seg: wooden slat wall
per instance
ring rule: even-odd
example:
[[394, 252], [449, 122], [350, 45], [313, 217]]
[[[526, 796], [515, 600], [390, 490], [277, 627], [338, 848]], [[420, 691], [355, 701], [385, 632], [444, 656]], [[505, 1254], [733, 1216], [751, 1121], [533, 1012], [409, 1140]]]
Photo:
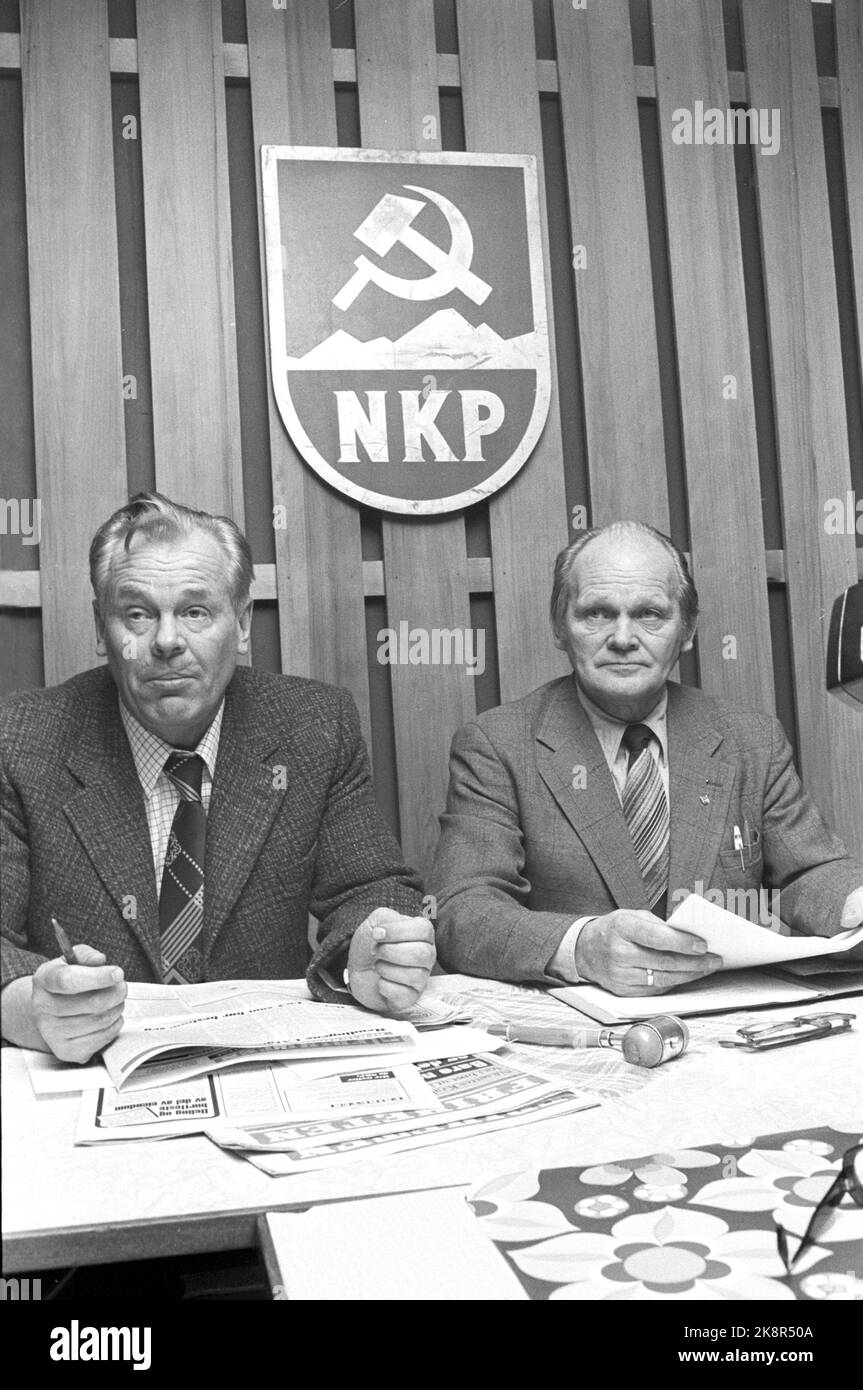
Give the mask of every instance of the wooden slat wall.
[[[431, 0], [355, 0], [358, 82], [362, 144], [374, 148], [407, 149], [440, 149], [440, 139], [424, 137], [424, 121], [431, 115], [435, 131], [440, 129], [433, 5]], [[391, 678], [402, 844], [407, 857], [423, 871], [429, 866], [446, 795], [448, 749], [453, 731], [476, 714], [473, 681], [464, 666], [392, 665]], [[397, 629], [401, 620], [428, 629], [468, 629], [470, 624], [465, 526], [463, 514], [424, 520], [386, 515], [382, 521], [388, 626]]]
[[[365, 601], [385, 599], [389, 625], [470, 627], [470, 594], [493, 595], [500, 698], [514, 698], [567, 667], [551, 646], [546, 613], [551, 561], [569, 534], [557, 394], [582, 389], [592, 521], [630, 513], [667, 529], [669, 505], [648, 211], [637, 102], [654, 102], [661, 157], [691, 551], [704, 609], [699, 654], [702, 685], [766, 709], [774, 703], [766, 580], [787, 586], [802, 769], [821, 804], [857, 851], [863, 850], [861, 724], [823, 691], [824, 619], [836, 594], [863, 569], [853, 536], [827, 536], [821, 523], [824, 502], [852, 487], [820, 110], [838, 107], [859, 348], [863, 337], [863, 27], [859, 0], [835, 0], [837, 77], [816, 76], [809, 0], [742, 0], [746, 73], [727, 73], [721, 0], [651, 0], [655, 67], [633, 64], [628, 0], [552, 1], [558, 58], [536, 61], [532, 0], [457, 0], [459, 54], [435, 54], [433, 0], [354, 0], [357, 51], [332, 48], [329, 0], [246, 0], [248, 43], [223, 43], [219, 0], [137, 0], [137, 39], [107, 39], [107, 0], [21, 0], [22, 35], [0, 35], [0, 65], [22, 69], [37, 477], [44, 521], [39, 573], [0, 571], [0, 606], [41, 607], [48, 683], [92, 663], [91, 619], [82, 560], [93, 526], [125, 496], [120, 329], [109, 84], [111, 71], [140, 75], [142, 157], [157, 486], [195, 504], [243, 517], [225, 101], [225, 78], [249, 83], [256, 178], [261, 143], [336, 144], [336, 83], [356, 84], [362, 143], [393, 148], [436, 148], [423, 118], [440, 116], [439, 87], [460, 88], [467, 149], [536, 154], [543, 177], [539, 94], [558, 102], [572, 243], [586, 246], [587, 266], [554, 286], [556, 306], [576, 305], [581, 381], [560, 382], [552, 365], [552, 405], [542, 439], [524, 470], [488, 504], [491, 553], [467, 556], [465, 517], [380, 520], [384, 559], [363, 559], [360, 509], [322, 484], [289, 443], [268, 383], [269, 460], [246, 460], [247, 488], [271, 467], [274, 504], [286, 506], [287, 528], [275, 530], [275, 563], [256, 566], [256, 592], [278, 604], [282, 668], [349, 686], [358, 702], [367, 738], [372, 730]], [[725, 109], [731, 101], [781, 109], [781, 153], [753, 154], [772, 371], [771, 381], [783, 511], [784, 550], [765, 551], [734, 158], [729, 146], [679, 146], [671, 141], [672, 112], [698, 101]], [[390, 667], [401, 829], [407, 855], [425, 866], [434, 841], [451, 731], [474, 712], [476, 686], [461, 668]], [[723, 659], [724, 637], [737, 638], [737, 660]], [[723, 380], [735, 375], [738, 399], [723, 399]]]
[[[729, 145], [681, 145], [672, 143], [672, 114], [679, 108], [693, 109], [696, 101], [725, 110], [729, 104], [721, 0], [652, 0], [658, 110], [687, 477], [693, 570], [702, 606], [698, 648], [700, 673], [705, 688], [759, 708], [773, 709], [770, 638], [754, 410], [733, 151]], [[723, 382], [732, 375], [736, 380], [737, 399], [724, 399]]]
[[772, 357], [773, 391], [779, 450], [787, 577], [803, 773], [814, 796], [825, 807], [833, 805], [836, 824], [852, 843], [863, 844], [861, 729], [853, 711], [823, 696], [823, 667], [832, 598], [856, 578], [855, 536], [827, 534], [823, 525], [827, 499], [845, 496], [851, 483], [830, 222], [811, 15], [808, 0], [743, 0], [742, 10], [751, 106], [781, 112], [781, 147], [778, 155], [754, 157]]
[[[268, 373], [269, 432], [274, 506], [284, 506], [286, 525], [275, 528], [277, 590], [283, 672], [310, 676], [350, 688], [358, 705], [366, 739], [371, 747], [371, 723], [365, 635], [361, 540], [359, 506], [326, 487], [302, 462], [282, 423]], [[276, 10], [268, 0], [246, 0], [255, 159], [261, 238], [262, 296], [266, 316], [267, 302], [263, 222], [260, 212], [260, 148], [265, 143], [337, 145], [328, 0], [287, 0], [285, 10]]]
[[213, 512], [229, 514], [243, 526], [243, 498], [222, 49], [220, 0], [137, 0], [138, 54], [154, 434], [157, 488], [177, 500]]
[[[548, 600], [554, 556], [568, 538], [556, 372], [551, 285], [547, 278], [547, 302], [551, 351], [552, 397], [545, 429], [527, 467], [490, 500], [490, 512], [501, 700], [513, 700], [566, 669], [566, 663], [550, 642]], [[544, 189], [539, 103], [534, 66], [533, 14], [530, 5], [490, 5], [458, 0], [457, 11], [465, 131], [468, 149], [502, 153], [525, 153], [537, 156], [540, 190]], [[540, 195], [545, 263], [548, 277], [548, 242], [545, 201]]]
[[603, 0], [603, 4], [574, 9], [570, 0], [555, 0], [554, 19], [573, 246], [585, 248], [586, 265], [573, 271], [577, 297], [593, 525], [621, 517], [636, 517], [668, 533], [669, 515], [666, 462], [643, 169], [628, 0]]
[[845, 174], [849, 232], [856, 307], [858, 361], [863, 380], [863, 135], [863, 6], [859, 0], [834, 0], [839, 101], [839, 113]]
[[73, 8], [59, 0], [29, 0], [21, 6], [21, 53], [24, 93], [24, 145], [31, 314], [31, 341], [37, 485], [41, 508], [42, 617], [46, 683], [51, 684], [96, 661], [90, 597], [82, 565], [94, 527], [94, 502], [100, 519], [125, 498], [125, 458], [116, 218], [114, 198], [107, 16], [102, 0], [84, 0]]

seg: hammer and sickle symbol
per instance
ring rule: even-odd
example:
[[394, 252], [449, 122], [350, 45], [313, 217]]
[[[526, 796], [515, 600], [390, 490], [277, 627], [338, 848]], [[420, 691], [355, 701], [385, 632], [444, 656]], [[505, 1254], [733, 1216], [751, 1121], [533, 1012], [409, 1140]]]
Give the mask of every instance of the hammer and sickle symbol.
[[399, 242], [426, 263], [433, 272], [417, 280], [388, 274], [362, 254], [355, 261], [355, 272], [331, 301], [341, 310], [346, 310], [369, 283], [374, 283], [387, 292], [400, 298], [417, 301], [437, 299], [458, 288], [477, 305], [482, 304], [491, 292], [491, 287], [470, 270], [474, 247], [472, 233], [465, 217], [453, 203], [437, 191], [412, 185], [403, 185], [407, 189], [423, 194], [440, 208], [447, 220], [451, 233], [450, 250], [445, 252], [411, 225], [426, 202], [386, 193], [355, 232], [355, 237], [377, 255], [383, 257]]

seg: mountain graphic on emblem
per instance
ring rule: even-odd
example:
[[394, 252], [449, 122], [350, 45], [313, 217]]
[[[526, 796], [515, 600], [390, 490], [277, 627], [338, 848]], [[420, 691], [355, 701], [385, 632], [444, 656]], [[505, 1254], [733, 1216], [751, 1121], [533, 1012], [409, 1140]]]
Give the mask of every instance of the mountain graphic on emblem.
[[395, 341], [380, 336], [365, 343], [340, 329], [299, 358], [287, 357], [287, 370], [444, 369], [537, 369], [535, 334], [531, 332], [506, 340], [484, 323], [474, 327], [454, 309], [437, 311]]

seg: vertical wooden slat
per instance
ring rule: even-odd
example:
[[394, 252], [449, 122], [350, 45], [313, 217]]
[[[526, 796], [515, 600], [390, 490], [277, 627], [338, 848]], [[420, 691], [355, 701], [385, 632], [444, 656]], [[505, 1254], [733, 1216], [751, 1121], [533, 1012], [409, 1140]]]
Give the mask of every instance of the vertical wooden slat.
[[725, 111], [729, 103], [721, 0], [652, 0], [657, 94], [686, 467], [693, 568], [702, 603], [699, 642], [700, 676], [705, 689], [772, 712], [774, 700], [756, 433], [733, 150], [729, 144], [673, 143], [674, 112], [695, 109], [695, 102]]
[[847, 204], [848, 226], [855, 291], [857, 327], [858, 363], [863, 375], [863, 8], [859, 0], [834, 0], [834, 11], [840, 120]]
[[560, 96], [573, 247], [584, 248], [584, 266], [573, 270], [577, 301], [593, 524], [600, 524], [619, 517], [632, 517], [669, 531], [667, 479], [646, 206], [628, 0], [603, 0], [603, 4], [574, 9], [570, 0], [555, 0], [554, 14]]
[[[327, 487], [302, 461], [279, 414], [270, 375], [268, 379], [270, 442], [274, 505], [285, 507], [286, 526], [275, 529], [277, 587], [283, 672], [317, 677], [349, 688], [357, 702], [367, 743], [371, 749], [371, 726], [365, 634], [359, 506]], [[268, 313], [261, 192], [260, 147], [264, 144], [337, 145], [328, 0], [288, 0], [284, 10], [275, 10], [270, 0], [246, 0], [255, 166], [258, 194], [264, 312]]]
[[498, 5], [458, 0], [457, 12], [465, 131], [469, 150], [535, 155], [538, 166], [551, 356], [552, 397], [545, 430], [530, 459], [509, 485], [490, 501], [490, 516], [501, 700], [520, 698], [543, 681], [563, 673], [568, 665], [551, 643], [548, 606], [554, 557], [568, 537], [551, 295], [540, 117], [531, 1]]
[[[355, 0], [358, 82], [362, 139], [365, 146], [400, 149], [440, 149], [439, 139], [430, 138], [426, 117], [433, 116], [436, 131], [440, 124], [434, 25], [432, 0]], [[474, 684], [463, 665], [392, 665], [391, 676], [402, 846], [408, 860], [424, 871], [430, 863], [438, 833], [437, 817], [445, 805], [448, 748], [454, 730], [475, 714]], [[465, 528], [463, 516], [421, 519], [386, 516], [382, 522], [388, 622], [395, 629], [405, 619], [414, 627], [466, 630], [470, 625]]]
[[230, 516], [240, 525], [244, 524], [225, 113], [224, 68], [219, 0], [137, 0], [137, 31], [156, 482], [159, 489], [181, 502]]
[[852, 846], [863, 849], [863, 790], [860, 719], [825, 693], [824, 674], [827, 627], [833, 598], [857, 577], [854, 533], [827, 534], [825, 505], [831, 497], [844, 500], [851, 484], [836, 289], [810, 0], [743, 0], [742, 9], [750, 101], [752, 107], [781, 113], [781, 142], [778, 154], [754, 157], [767, 302], [785, 541], [785, 565], [792, 634], [802, 769], [810, 790]]
[[41, 587], [46, 683], [53, 684], [96, 662], [87, 573], [87, 549], [95, 526], [126, 498], [126, 472], [121, 383], [122, 369], [112, 144], [107, 15], [104, 0], [84, 0], [72, 7], [57, 0], [24, 0], [20, 13], [36, 471], [41, 510]]

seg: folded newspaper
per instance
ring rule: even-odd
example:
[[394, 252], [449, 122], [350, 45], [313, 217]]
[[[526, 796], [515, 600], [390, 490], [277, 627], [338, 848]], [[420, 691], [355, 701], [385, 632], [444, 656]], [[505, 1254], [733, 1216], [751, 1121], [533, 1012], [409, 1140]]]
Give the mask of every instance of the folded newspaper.
[[265, 1172], [277, 1176], [345, 1163], [368, 1156], [373, 1152], [397, 1152], [455, 1140], [598, 1106], [599, 1099], [488, 1054], [458, 1057], [442, 1056], [416, 1063], [416, 1069], [435, 1097], [437, 1108], [409, 1108], [385, 1114], [334, 1115], [311, 1121], [288, 1119], [267, 1123], [205, 1125], [205, 1133], [220, 1147], [236, 1151]]
[[280, 1063], [257, 1063], [229, 1068], [168, 1086], [119, 1091], [112, 1087], [83, 1092], [74, 1143], [78, 1144], [163, 1139], [202, 1132], [220, 1122], [241, 1125], [296, 1119], [324, 1118], [340, 1114], [385, 1113], [412, 1106], [441, 1109], [441, 1105], [414, 1065], [384, 1060], [373, 1068], [359, 1069], [356, 1062], [344, 1071], [303, 1081], [297, 1074], [303, 1066], [316, 1067], [316, 1062], [302, 1063], [295, 1067]]
[[231, 1066], [286, 1057], [301, 1058], [378, 1053], [394, 1047], [409, 1049], [418, 1034], [410, 1021], [384, 1018], [353, 1005], [332, 1005], [296, 997], [296, 991], [277, 981], [232, 981], [190, 986], [138, 986], [129, 990], [121, 1034], [103, 1051], [103, 1061], [118, 1091], [165, 1085]]

